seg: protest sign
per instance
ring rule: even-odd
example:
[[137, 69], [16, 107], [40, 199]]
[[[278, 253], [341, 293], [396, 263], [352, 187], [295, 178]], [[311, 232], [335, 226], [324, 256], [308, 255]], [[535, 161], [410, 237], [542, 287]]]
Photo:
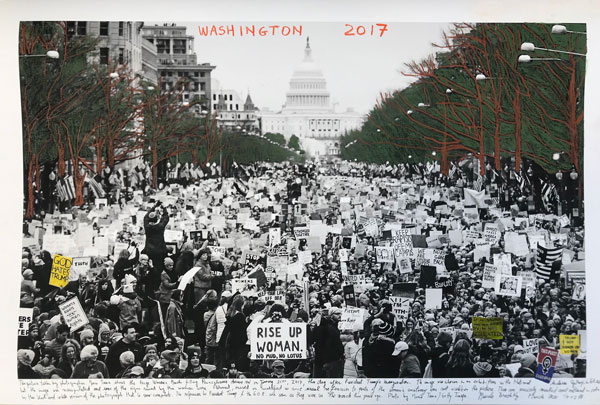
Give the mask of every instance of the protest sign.
[[273, 303], [278, 304], [285, 305], [285, 294], [282, 292], [268, 293], [263, 291], [263, 292], [258, 293], [258, 298], [263, 300], [266, 303]]
[[586, 293], [585, 288], [585, 284], [579, 283], [575, 283], [573, 290], [572, 299], [575, 300], [580, 301], [585, 299], [585, 295]]
[[440, 288], [427, 288], [425, 291], [425, 309], [440, 309], [442, 302], [442, 294], [443, 290]]
[[19, 308], [18, 313], [18, 336], [29, 336], [29, 326], [33, 319], [33, 308]]
[[506, 232], [504, 237], [505, 243], [505, 253], [512, 253], [519, 257], [527, 255], [529, 252], [529, 247], [526, 235], [520, 234], [513, 232]]
[[537, 369], [535, 374], [535, 378], [541, 381], [548, 383], [551, 381], [554, 371], [558, 354], [558, 350], [547, 347], [540, 347], [537, 360], [538, 364]]
[[392, 304], [392, 312], [396, 315], [397, 319], [404, 322], [408, 319], [410, 307], [410, 304], [413, 300], [413, 298], [406, 298], [402, 297], [390, 296], [389, 299]]
[[496, 266], [488, 263], [486, 263], [483, 271], [482, 280], [482, 287], [485, 288], [493, 288], [495, 287], [495, 283], [496, 275], [498, 274], [498, 270]]
[[59, 309], [64, 319], [66, 324], [70, 327], [70, 331], [73, 332], [81, 328], [90, 322], [89, 321], [82, 307], [78, 297], [73, 298], [68, 300], [59, 305]]
[[365, 309], [361, 308], [347, 307], [343, 310], [341, 317], [338, 327], [339, 330], [363, 330], [363, 322]]
[[65, 287], [68, 283], [69, 280], [70, 270], [72, 263], [72, 259], [68, 257], [59, 255], [54, 255], [51, 272], [49, 283], [50, 285], [61, 288]]
[[421, 271], [419, 281], [419, 287], [422, 288], [433, 287], [436, 280], [436, 268], [433, 266], [427, 266], [423, 265], [425, 266], [421, 266]]
[[254, 328], [250, 328], [250, 358], [253, 360], [272, 360], [279, 359], [283, 360], [292, 359], [307, 359], [307, 335], [305, 323], [259, 323]]
[[356, 297], [354, 289], [354, 285], [350, 284], [348, 285], [344, 285], [343, 288], [343, 295], [344, 301], [346, 306], [351, 306], [356, 307]]
[[580, 335], [564, 335], [559, 335], [560, 347], [560, 354], [570, 355], [572, 354], [579, 355], [580, 349]]
[[164, 239], [166, 243], [174, 243], [178, 242], [183, 241], [184, 236], [182, 230], [176, 230], [166, 229], [164, 233]]
[[401, 257], [396, 259], [396, 261], [397, 267], [400, 273], [401, 274], [405, 274], [412, 273], [413, 271], [410, 259], [405, 257]]
[[269, 246], [271, 247], [279, 245], [281, 242], [281, 228], [270, 228], [269, 231]]
[[533, 271], [517, 271], [516, 277], [517, 276], [522, 278], [522, 288], [524, 288], [528, 285], [534, 285], [535, 287], [537, 277], [536, 273]]
[[473, 337], [481, 339], [490, 339], [499, 340], [503, 339], [503, 318], [499, 317], [488, 318], [480, 317], [472, 317]]
[[395, 259], [394, 258], [394, 251], [392, 247], [386, 247], [376, 246], [375, 249], [377, 262], [380, 263], [393, 263]]
[[434, 283], [434, 288], [438, 289], [442, 289], [444, 295], [449, 294], [454, 294], [455, 291], [454, 286], [454, 280], [451, 278], [444, 278], [446, 277], [438, 279]]
[[417, 287], [417, 283], [409, 282], [404, 282], [402, 283], [397, 283], [393, 284], [392, 293], [393, 296], [407, 298], [415, 298], [415, 292]]
[[462, 246], [463, 242], [463, 238], [462, 231], [460, 230], [450, 230], [448, 234], [449, 235], [450, 243], [451, 246]]
[[523, 342], [524, 354], [537, 354], [539, 350], [539, 347], [538, 338], [535, 338], [531, 339], [523, 339]]
[[231, 279], [232, 291], [234, 294], [239, 293], [245, 296], [257, 296], [257, 279], [253, 278], [241, 278], [239, 279]]
[[72, 262], [69, 277], [69, 281], [78, 280], [81, 276], [86, 275], [90, 268], [91, 258], [89, 257], [75, 257]]
[[522, 278], [517, 276], [512, 276], [501, 274], [496, 276], [495, 287], [495, 291], [497, 295], [510, 296], [516, 297], [520, 296], [522, 287]]
[[349, 254], [347, 249], [340, 249], [339, 252], [339, 256], [340, 262], [347, 262], [349, 259]]

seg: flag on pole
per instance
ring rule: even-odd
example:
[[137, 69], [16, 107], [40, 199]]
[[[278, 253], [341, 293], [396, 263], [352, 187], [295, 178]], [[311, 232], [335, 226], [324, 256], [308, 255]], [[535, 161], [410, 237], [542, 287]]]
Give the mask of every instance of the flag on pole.
[[541, 191], [542, 202], [547, 213], [548, 212], [552, 212], [554, 207], [557, 203], [559, 201], [559, 197], [555, 185], [551, 183], [547, 183], [541, 180], [542, 184], [542, 193]]
[[97, 198], [104, 198], [106, 195], [101, 183], [102, 179], [99, 175], [94, 175], [96, 176], [90, 177], [88, 183], [90, 188]]
[[72, 176], [67, 175], [63, 178], [59, 179], [56, 186], [59, 198], [62, 201], [66, 201], [75, 199], [75, 189]]
[[546, 248], [539, 244], [537, 248], [536, 265], [536, 270], [537, 276], [547, 281], [554, 276], [553, 265], [554, 262], [562, 260], [563, 248]]
[[480, 175], [482, 174], [477, 173], [477, 177], [475, 181], [474, 182], [474, 189], [479, 192], [480, 191], [482, 190], [484, 182], [483, 176]]

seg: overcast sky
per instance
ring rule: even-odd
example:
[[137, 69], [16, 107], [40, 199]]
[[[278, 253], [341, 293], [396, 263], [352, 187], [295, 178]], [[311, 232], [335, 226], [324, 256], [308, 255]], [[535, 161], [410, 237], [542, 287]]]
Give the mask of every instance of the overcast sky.
[[[265, 107], [278, 111], [285, 102], [285, 94], [289, 86], [289, 81], [294, 70], [303, 60], [306, 37], [309, 36], [314, 60], [324, 73], [333, 103], [337, 102], [341, 111], [350, 107], [361, 113], [368, 113], [380, 92], [406, 87], [412, 80], [401, 75], [404, 64], [413, 60], [419, 60], [436, 51], [431, 44], [441, 42], [442, 34], [450, 25], [445, 23], [393, 23], [388, 25], [387, 30], [380, 38], [376, 28], [374, 36], [370, 36], [370, 25], [365, 36], [345, 36], [346, 23], [285, 23], [285, 25], [302, 25], [302, 36], [239, 36], [239, 26], [252, 25], [252, 23], [232, 22], [214, 23], [216, 25], [235, 24], [236, 36], [199, 36], [198, 25], [206, 27], [207, 23], [177, 22], [187, 27], [187, 33], [195, 36], [195, 47], [199, 63], [208, 62], [217, 66], [212, 75], [218, 80], [223, 88], [237, 90], [243, 98], [249, 89], [254, 102], [261, 109]], [[254, 26], [283, 25], [284, 23], [265, 22]], [[163, 24], [153, 21], [147, 25]]]

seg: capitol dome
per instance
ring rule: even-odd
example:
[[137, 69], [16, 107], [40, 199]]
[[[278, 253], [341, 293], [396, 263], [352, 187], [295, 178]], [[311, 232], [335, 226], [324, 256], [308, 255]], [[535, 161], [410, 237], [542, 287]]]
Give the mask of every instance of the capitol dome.
[[293, 72], [288, 92], [286, 94], [286, 102], [283, 110], [290, 112], [301, 112], [305, 111], [322, 112], [326, 113], [331, 111], [330, 102], [330, 95], [327, 89], [327, 84], [322, 71], [312, 59], [312, 50], [310, 47], [309, 38], [307, 38], [307, 43], [304, 52], [304, 58], [300, 65]]

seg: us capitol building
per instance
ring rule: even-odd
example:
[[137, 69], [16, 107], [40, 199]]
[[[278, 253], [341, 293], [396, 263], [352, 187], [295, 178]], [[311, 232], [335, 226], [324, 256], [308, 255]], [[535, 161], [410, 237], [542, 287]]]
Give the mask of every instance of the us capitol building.
[[261, 121], [261, 133], [278, 133], [283, 134], [287, 140], [294, 134], [298, 137], [303, 148], [309, 157], [318, 158], [328, 156], [334, 156], [339, 154], [339, 138], [347, 131], [360, 128], [364, 120], [362, 115], [349, 109], [345, 112], [336, 112], [332, 106], [326, 80], [322, 72], [312, 58], [310, 45], [308, 37], [304, 54], [304, 59], [294, 72], [290, 81], [290, 86], [286, 96], [286, 103], [279, 112], [263, 111], [259, 113]]

